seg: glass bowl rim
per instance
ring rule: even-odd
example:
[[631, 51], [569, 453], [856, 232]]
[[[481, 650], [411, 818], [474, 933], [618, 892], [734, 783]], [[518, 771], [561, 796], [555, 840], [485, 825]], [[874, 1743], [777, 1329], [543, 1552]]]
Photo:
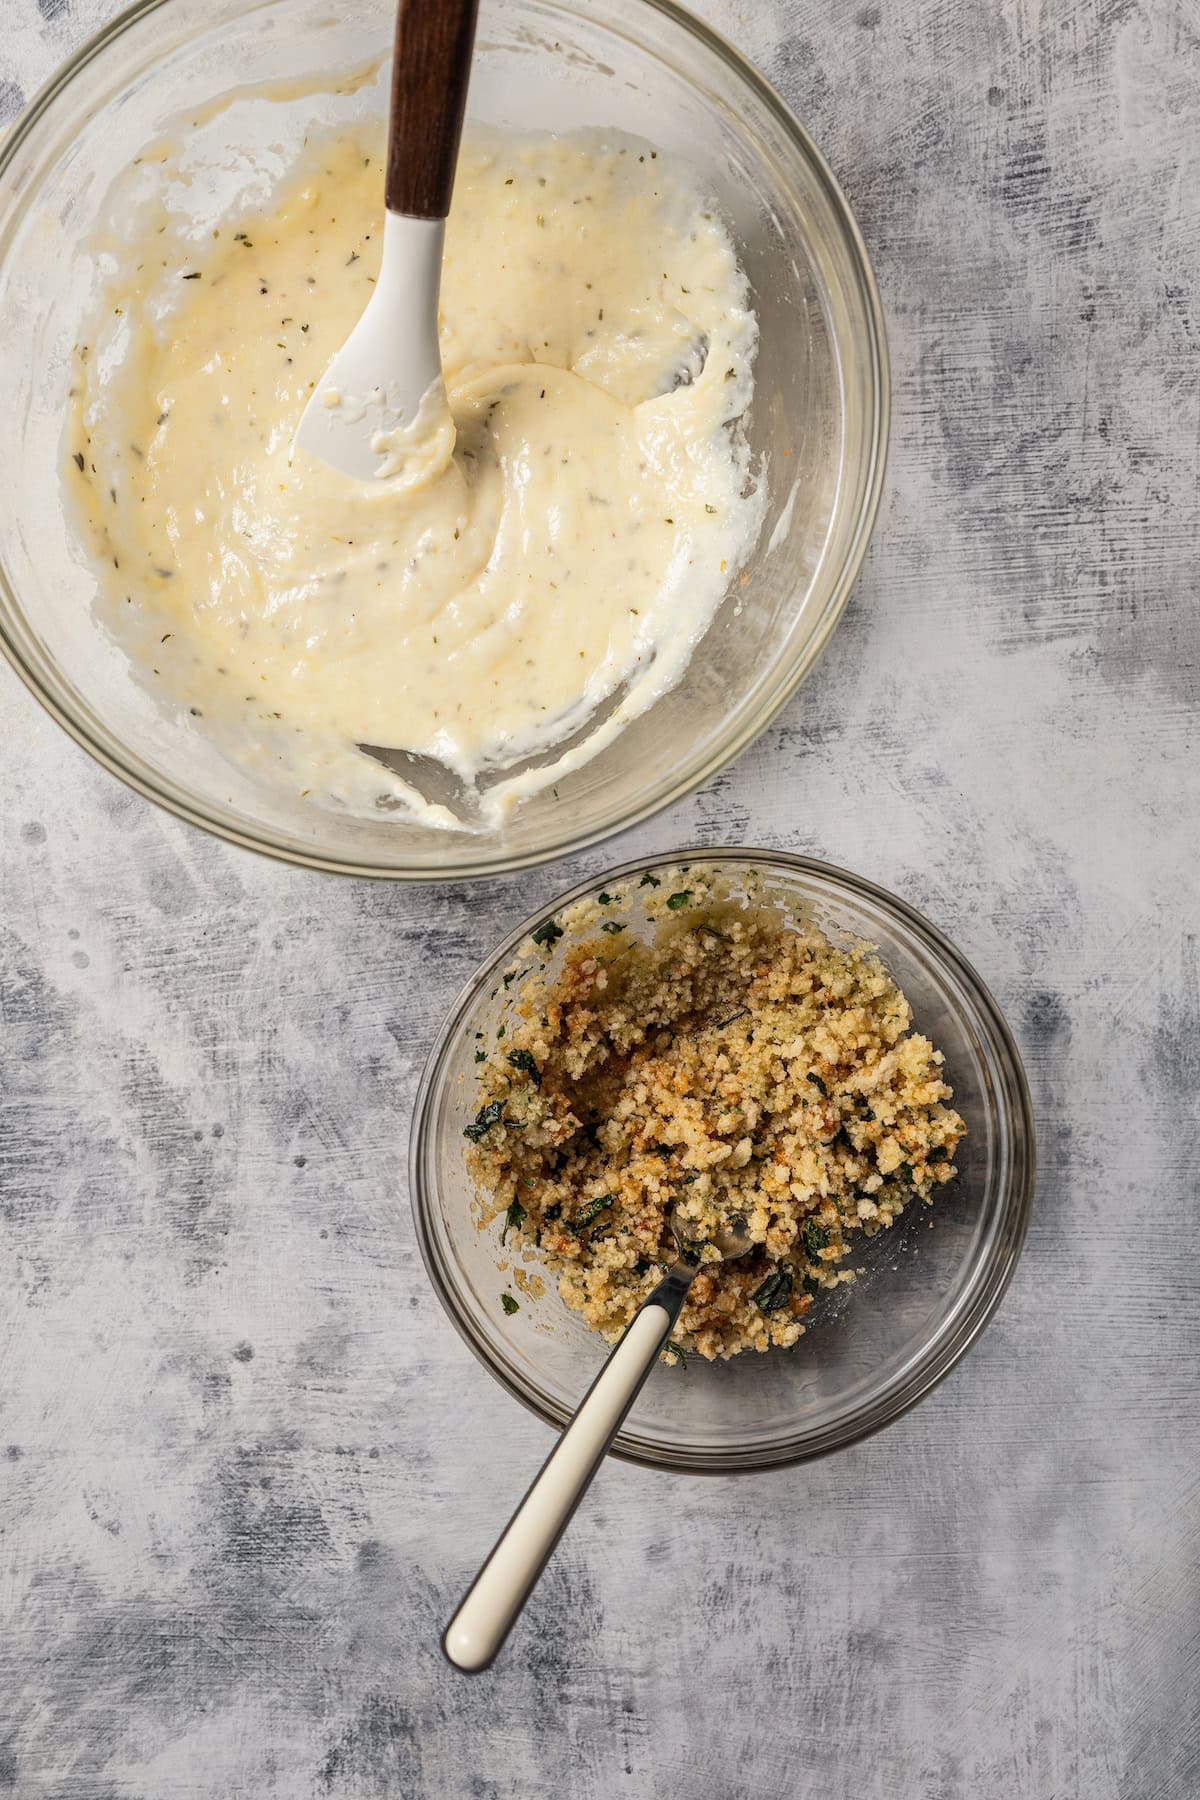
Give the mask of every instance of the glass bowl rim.
[[696, 845], [641, 857], [588, 876], [523, 920], [479, 965], [452, 1002], [426, 1058], [412, 1107], [408, 1159], [410, 1201], [418, 1243], [428, 1278], [447, 1316], [485, 1369], [515, 1399], [557, 1431], [567, 1423], [571, 1413], [519, 1379], [465, 1307], [446, 1269], [430, 1223], [434, 1195], [423, 1174], [426, 1157], [433, 1147], [433, 1127], [445, 1056], [464, 1016], [484, 986], [534, 930], [599, 887], [686, 863], [753, 867], [811, 879], [874, 906], [916, 936], [939, 975], [947, 969], [969, 995], [1003, 1080], [996, 1116], [1011, 1140], [1011, 1162], [991, 1244], [981, 1256], [971, 1287], [939, 1325], [933, 1337], [879, 1396], [861, 1402], [839, 1423], [746, 1451], [677, 1450], [621, 1434], [608, 1454], [640, 1466], [700, 1474], [748, 1473], [805, 1462], [858, 1443], [901, 1417], [940, 1384], [972, 1346], [996, 1312], [1017, 1266], [1032, 1209], [1036, 1169], [1035, 1125], [1027, 1081], [1016, 1041], [995, 999], [972, 965], [939, 929], [905, 901], [876, 884], [834, 864], [777, 849]]
[[[839, 571], [811, 633], [793, 655], [780, 663], [778, 677], [763, 701], [747, 712], [738, 729], [720, 738], [682, 773], [667, 773], [618, 816], [576, 832], [567, 827], [541, 845], [511, 852], [498, 845], [487, 860], [462, 864], [440, 860], [433, 851], [401, 867], [307, 850], [266, 826], [247, 831], [224, 817], [214, 805], [197, 799], [170, 776], [149, 773], [141, 758], [128, 750], [87, 705], [75, 700], [66, 682], [39, 671], [40, 658], [22, 648], [24, 608], [0, 562], [0, 597], [18, 625], [14, 632], [0, 608], [0, 651], [38, 702], [93, 759], [135, 791], [186, 822], [240, 847], [295, 866], [359, 878], [408, 881], [489, 879], [571, 855], [633, 827], [696, 790], [739, 757], [787, 704], [824, 653], [861, 568], [881, 499], [889, 433], [890, 377], [885, 325], [879, 293], [862, 234], [836, 179], [813, 139], [769, 81], [725, 37], [674, 0], [636, 0], [715, 56], [772, 116], [830, 205], [863, 309], [867, 339], [863, 349], [873, 405], [865, 424], [867, 459], [860, 502]], [[0, 144], [0, 180], [37, 123], [88, 64], [147, 16], [170, 5], [173, 0], [136, 0], [81, 43], [29, 101]], [[560, 11], [586, 13], [586, 0], [542, 0]], [[36, 193], [45, 174], [41, 168], [32, 186]], [[258, 10], [253, 0], [246, 0], [245, 14]], [[621, 35], [637, 39], [633, 23]]]

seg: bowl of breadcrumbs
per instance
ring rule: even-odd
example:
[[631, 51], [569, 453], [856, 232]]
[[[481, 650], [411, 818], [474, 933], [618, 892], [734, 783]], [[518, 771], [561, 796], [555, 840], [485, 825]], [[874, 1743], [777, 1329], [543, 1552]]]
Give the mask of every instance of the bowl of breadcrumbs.
[[[675, 1401], [685, 1420], [698, 1410], [683, 1381], [702, 1388], [710, 1441], [718, 1382], [732, 1383], [746, 1430], [779, 1432], [780, 1375], [814, 1371], [812, 1430], [829, 1434], [829, 1394], [850, 1354], [859, 1413], [896, 1405], [885, 1393], [904, 1331], [856, 1319], [883, 1308], [910, 1319], [926, 1284], [916, 1361], [976, 1334], [1015, 1262], [1032, 1187], [1032, 1130], [1018, 1056], [989, 996], [966, 966], [972, 992], [954, 993], [957, 953], [882, 891], [802, 858], [705, 851], [618, 871], [568, 896], [513, 935], [468, 988], [426, 1070], [413, 1138], [413, 1190], [422, 1249], [450, 1316], [506, 1384], [555, 1423], [583, 1396], [542, 1392], [538, 1360], [557, 1370], [564, 1340], [580, 1354], [585, 1333], [603, 1356], [678, 1254], [677, 1231], [702, 1263], [663, 1359], [681, 1373]], [[631, 1416], [618, 1451], [687, 1466], [749, 1466], [726, 1445], [638, 1444], [638, 1420], [671, 1408], [661, 1375]], [[732, 1223], [749, 1232], [750, 1254], [723, 1263], [712, 1240]], [[755, 1366], [769, 1371], [767, 1408], [744, 1398]], [[750, 1467], [817, 1452], [793, 1442], [789, 1458], [755, 1445]], [[920, 1232], [944, 1213], [948, 1221], [935, 1254]], [[927, 1370], [906, 1369], [909, 1388], [932, 1385]], [[527, 1353], [513, 1362], [501, 1346], [523, 1336]], [[901, 942], [909, 918], [926, 944]], [[860, 1366], [874, 1344], [880, 1366]]]

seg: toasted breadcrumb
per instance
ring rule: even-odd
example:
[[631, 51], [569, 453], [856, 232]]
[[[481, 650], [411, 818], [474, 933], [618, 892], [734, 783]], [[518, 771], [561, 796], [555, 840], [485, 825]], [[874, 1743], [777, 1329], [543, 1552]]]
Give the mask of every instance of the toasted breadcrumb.
[[[720, 904], [697, 876], [689, 886], [642, 899], [651, 934], [643, 938], [624, 912], [629, 895], [616, 889], [574, 909], [559, 967], [549, 968], [560, 928], [542, 928], [535, 953], [512, 964], [503, 1036], [485, 1048], [467, 1157], [489, 1224], [503, 1213], [506, 1249], [539, 1258], [557, 1278], [561, 1298], [607, 1339], [614, 1340], [678, 1254], [667, 1218], [673, 1209], [701, 1250], [702, 1264], [671, 1338], [708, 1359], [796, 1343], [815, 1293], [855, 1279], [844, 1263], [857, 1237], [891, 1225], [915, 1194], [925, 1202], [957, 1173], [953, 1157], [965, 1131], [931, 1041], [911, 1030], [912, 1008], [868, 946], [838, 947], [814, 926]], [[735, 1215], [746, 1222], [754, 1249], [741, 1259], [722, 1263], [711, 1237]]]

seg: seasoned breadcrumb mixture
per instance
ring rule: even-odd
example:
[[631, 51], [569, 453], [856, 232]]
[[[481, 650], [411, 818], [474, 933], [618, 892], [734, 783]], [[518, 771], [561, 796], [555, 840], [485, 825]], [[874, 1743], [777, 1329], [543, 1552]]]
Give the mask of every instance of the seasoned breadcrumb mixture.
[[[867, 947], [838, 948], [815, 927], [785, 922], [775, 911], [734, 910], [689, 876], [692, 885], [650, 897], [651, 936], [644, 940], [624, 916], [623, 889], [576, 908], [560, 969], [513, 966], [502, 1037], [479, 1048], [478, 1111], [467, 1129], [469, 1165], [483, 1199], [483, 1224], [502, 1215], [506, 1248], [540, 1257], [557, 1278], [562, 1299], [608, 1339], [614, 1340], [678, 1254], [667, 1215], [681, 1208], [691, 1238], [703, 1246], [702, 1263], [674, 1333], [674, 1343], [710, 1359], [795, 1343], [816, 1292], [854, 1279], [844, 1264], [858, 1237], [891, 1225], [915, 1194], [926, 1203], [955, 1174], [954, 1153], [966, 1130], [941, 1073], [942, 1055], [912, 1026], [912, 1008]], [[734, 1215], [745, 1220], [755, 1249], [739, 1260], [721, 1264], [711, 1236]], [[554, 923], [537, 934], [540, 955], [549, 956], [562, 930]]]

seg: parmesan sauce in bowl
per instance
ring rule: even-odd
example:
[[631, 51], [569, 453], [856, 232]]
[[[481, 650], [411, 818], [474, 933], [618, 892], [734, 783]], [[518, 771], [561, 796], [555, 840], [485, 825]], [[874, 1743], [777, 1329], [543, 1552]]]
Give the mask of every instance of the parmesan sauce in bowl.
[[349, 494], [287, 455], [304, 397], [362, 307], [374, 267], [377, 145], [386, 111], [393, 0], [363, 0], [339, 13], [314, 0], [142, 0], [82, 46], [0, 142], [0, 395], [11, 430], [0, 500], [0, 647], [49, 712], [102, 764], [156, 803], [234, 843], [317, 869], [395, 880], [496, 875], [569, 853], [659, 811], [720, 770], [774, 718], [815, 663], [844, 609], [878, 505], [887, 432], [887, 362], [878, 297], [856, 225], [821, 155], [776, 93], [727, 43], [666, 0], [481, 0], [442, 327], [455, 416], [426, 480]]
[[[684, 170], [639, 141], [588, 135], [468, 140], [460, 162], [444, 257], [441, 336], [454, 444], [365, 482], [331, 469], [292, 444], [313, 385], [365, 306], [378, 271], [382, 213], [382, 143], [373, 131], [317, 145], [267, 208], [233, 215], [203, 245], [181, 240], [172, 213], [151, 202], [120, 246], [100, 246], [111, 269], [77, 362], [70, 448], [81, 477], [72, 487], [116, 623], [152, 624], [152, 677], [216, 737], [302, 793], [373, 811], [382, 785], [426, 824], [496, 826], [514, 804], [589, 757], [676, 681], [757, 533], [762, 513], [739, 420], [750, 400], [755, 322], [729, 237]], [[358, 747], [405, 747], [447, 765], [471, 799], [466, 809], [440, 805]], [[474, 785], [484, 770], [501, 776], [483, 794]], [[170, 144], [155, 152], [170, 182]]]

